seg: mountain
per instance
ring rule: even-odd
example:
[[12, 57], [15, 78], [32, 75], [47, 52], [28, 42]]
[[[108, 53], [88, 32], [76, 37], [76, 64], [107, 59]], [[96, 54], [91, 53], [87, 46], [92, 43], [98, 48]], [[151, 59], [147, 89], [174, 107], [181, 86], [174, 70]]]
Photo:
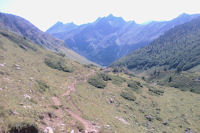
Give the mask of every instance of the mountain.
[[[200, 65], [200, 17], [197, 18], [192, 20], [191, 21], [175, 27], [166, 32], [164, 35], [162, 35], [151, 43], [149, 45], [137, 50], [115, 62], [110, 66], [128, 68], [129, 70], [144, 71], [148, 70], [153, 68], [156, 75], [156, 71], [160, 73], [160, 71], [166, 71], [175, 70], [175, 72], [179, 73], [182, 71], [188, 71], [192, 74], [190, 70], [194, 71], [193, 67], [194, 68], [196, 69], [195, 72], [199, 72], [198, 66], [199, 67]], [[188, 79], [185, 83], [189, 84], [187, 85], [181, 85], [188, 88], [190, 88], [192, 92], [193, 91], [200, 93], [200, 87], [199, 89], [200, 83], [196, 82], [198, 78], [199, 73], [197, 75], [193, 73], [193, 78]], [[184, 73], [181, 77], [183, 82], [184, 80]], [[187, 83], [191, 80], [192, 84]], [[195, 90], [194, 90], [193, 86], [196, 85]], [[159, 68], [163, 68], [164, 69], [159, 69]]]
[[152, 41], [157, 38], [161, 35], [166, 31], [174, 27], [174, 26], [182, 24], [191, 20], [200, 15], [197, 14], [193, 15], [183, 14], [172, 20], [168, 21], [164, 21], [158, 22], [154, 21], [150, 23], [146, 24], [137, 24], [133, 21], [126, 22], [120, 17], [116, 17], [112, 15], [106, 16], [108, 17], [98, 18], [95, 22], [74, 27], [70, 27], [68, 30], [64, 31], [64, 28], [60, 33], [60, 27], [65, 27], [63, 23], [62, 26], [58, 26], [57, 31], [56, 30], [57, 25], [61, 25], [61, 23], [58, 23], [52, 27], [54, 29], [54, 33], [51, 33], [48, 29], [47, 32], [58, 38], [63, 40], [67, 43], [69, 47], [81, 55], [96, 63], [101, 65], [106, 66], [110, 64], [121, 57], [139, 48], [148, 44]]
[[61, 22], [57, 22], [57, 23], [47, 30], [46, 32], [52, 34], [63, 32], [68, 32], [76, 28], [77, 27], [79, 27], [73, 23], [70, 23], [64, 24]]
[[61, 40], [54, 37], [49, 34], [43, 32], [36, 27], [28, 21], [23, 18], [20, 17], [15, 15], [4, 13], [0, 13], [0, 29], [2, 29], [14, 32], [20, 35], [26, 37], [24, 38], [28, 39], [41, 46], [49, 49], [52, 50], [65, 54], [66, 56], [67, 57], [73, 60], [79, 61], [79, 62], [87, 64], [91, 64], [92, 62], [87, 60], [87, 59], [79, 55], [73, 51], [67, 48], [67, 45]]
[[199, 125], [200, 121], [199, 110], [200, 105], [199, 98], [199, 94], [188, 92], [183, 92], [172, 87], [168, 87], [156, 85], [149, 83], [134, 76], [119, 72], [112, 73], [112, 69], [104, 69], [91, 65], [83, 65], [65, 58], [61, 54], [42, 48], [26, 38], [15, 33], [4, 30], [0, 30], [0, 133], [25, 133], [54, 132], [58, 133], [69, 132], [111, 133], [115, 132], [122, 133], [144, 132], [151, 131], [156, 133], [165, 132], [200, 132]]
[[190, 69], [195, 66], [200, 64], [200, 51], [199, 53], [200, 47], [199, 37], [200, 35], [200, 18], [198, 18], [191, 21], [181, 25], [175, 27], [168, 31], [157, 39], [155, 40], [147, 46], [143, 48], [137, 50], [121, 59], [113, 64], [113, 65], [120, 66], [125, 66], [130, 69], [138, 68], [139, 69], [147, 69], [156, 66], [163, 66], [165, 65], [169, 67], [169, 69], [173, 69], [177, 68], [182, 70], [186, 70]]

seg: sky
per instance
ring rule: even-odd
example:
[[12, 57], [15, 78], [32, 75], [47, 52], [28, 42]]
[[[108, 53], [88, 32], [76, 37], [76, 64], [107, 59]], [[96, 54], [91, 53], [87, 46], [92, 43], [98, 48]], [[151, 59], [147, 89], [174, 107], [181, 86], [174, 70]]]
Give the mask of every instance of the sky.
[[193, 14], [196, 13], [200, 13], [199, 0], [0, 0], [0, 12], [11, 13], [22, 17], [28, 20], [36, 26], [43, 31], [45, 31], [54, 24], [58, 21], [60, 21], [64, 23], [73, 22], [78, 25], [95, 21], [99, 17], [103, 17], [111, 14], [122, 17], [127, 21], [133, 20], [138, 23], [142, 23], [154, 20], [158, 21], [167, 20], [174, 18], [183, 13]]

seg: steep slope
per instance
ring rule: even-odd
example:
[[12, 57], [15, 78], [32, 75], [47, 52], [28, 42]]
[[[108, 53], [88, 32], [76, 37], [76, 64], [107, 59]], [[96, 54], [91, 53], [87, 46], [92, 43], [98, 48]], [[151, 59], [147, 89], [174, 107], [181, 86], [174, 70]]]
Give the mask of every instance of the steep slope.
[[64, 42], [49, 35], [41, 31], [36, 27], [28, 21], [18, 16], [12, 15], [10, 14], [0, 13], [0, 27], [3, 29], [9, 29], [7, 30], [12, 31], [19, 34], [20, 35], [24, 36], [31, 40], [35, 43], [48, 48], [53, 49], [57, 49], [57, 47], [65, 45], [64, 44]]
[[[148, 24], [137, 24], [133, 21], [127, 22], [122, 19], [122, 18], [111, 15], [102, 18], [98, 18], [95, 22], [78, 26], [73, 29], [69, 28], [70, 31], [66, 30], [59, 33], [60, 29], [59, 27], [56, 33], [56, 28], [54, 28], [54, 33], [50, 33], [54, 36], [59, 38], [63, 40], [67, 43], [69, 47], [78, 53], [95, 62], [102, 65], [108, 65], [123, 56], [127, 54], [136, 49], [148, 44], [148, 43], [157, 38], [161, 35], [166, 31], [174, 27], [174, 26], [182, 24], [191, 20], [200, 15], [193, 15], [183, 14], [170, 21], [154, 22], [154, 21]], [[64, 23], [63, 26], [59, 26], [64, 28]]]
[[28, 39], [41, 46], [58, 52], [62, 52], [64, 54], [69, 58], [80, 62], [83, 63], [88, 64], [92, 63], [83, 57], [77, 54], [71, 50], [67, 48], [65, 43], [64, 42], [64, 41], [58, 39], [48, 34], [43, 32], [36, 27], [28, 21], [21, 17], [10, 14], [2, 13], [0, 13], [0, 29], [8, 30], [16, 33]]
[[[200, 63], [200, 17], [181, 25], [177, 26], [170, 30], [147, 46], [135, 51], [127, 56], [124, 57], [112, 64], [112, 66], [117, 67], [121, 67], [127, 68], [134, 71], [147, 71], [150, 69], [154, 69], [153, 76], [157, 75], [158, 77], [157, 72], [162, 75], [162, 73], [167, 73], [167, 71], [174, 71], [179, 74], [182, 71], [188, 71], [193, 68], [197, 68]], [[197, 75], [193, 73], [189, 72], [190, 73], [181, 73], [184, 75], [180, 76], [175, 75], [174, 78], [175, 80], [173, 85], [179, 88], [188, 88], [186, 89], [192, 91], [200, 93], [200, 84], [198, 80], [198, 73]], [[171, 84], [171, 78], [169, 78], [170, 74], [168, 74], [169, 84]], [[192, 72], [197, 72], [200, 70], [198, 69]], [[168, 78], [165, 75], [164, 78]]]
[[[50, 127], [56, 132], [63, 132], [61, 131], [69, 132], [74, 129], [77, 133], [80, 127], [80, 130], [94, 131], [95, 127], [86, 119], [82, 118], [82, 116], [73, 110], [75, 106], [70, 102], [71, 88], [70, 88], [74, 81], [83, 78], [90, 73], [90, 69], [78, 63], [66, 59], [57, 53], [45, 50], [25, 38], [11, 32], [0, 30], [0, 101], [0, 132], [6, 132], [10, 133], [15, 132], [23, 132], [23, 130], [28, 130], [25, 132], [35, 133], [46, 130]], [[72, 111], [75, 116], [70, 116]], [[69, 92], [66, 96], [62, 95]], [[87, 127], [88, 124], [91, 127]]]
[[[157, 85], [150, 84], [138, 78], [122, 73], [113, 73], [110, 69], [102, 70], [96, 66], [84, 65], [68, 60], [60, 55], [51, 51], [47, 51], [28, 40], [20, 36], [10, 32], [0, 30], [0, 132], [6, 132], [11, 133], [25, 131], [31, 133], [43, 132], [52, 129], [54, 133], [73, 132], [89, 132], [98, 133], [96, 132], [111, 133], [115, 132], [122, 133], [127, 133], [151, 131], [156, 133], [165, 132], [200, 132], [199, 124], [200, 122], [199, 111], [200, 106], [199, 99], [199, 95], [189, 92], [183, 92], [170, 87], [164, 87]], [[103, 87], [105, 88], [98, 88], [94, 86]]]
[[176, 68], [183, 70], [187, 70], [195, 66], [200, 64], [200, 41], [199, 43], [200, 37], [199, 39], [200, 33], [200, 17], [189, 22], [176, 27], [170, 30], [147, 46], [136, 51], [135, 51], [127, 56], [114, 63], [113, 65], [120, 66], [125, 66], [130, 69], [138, 68], [139, 69], [145, 69], [150, 68], [154, 66], [163, 66], [165, 65], [169, 67], [169, 69]]

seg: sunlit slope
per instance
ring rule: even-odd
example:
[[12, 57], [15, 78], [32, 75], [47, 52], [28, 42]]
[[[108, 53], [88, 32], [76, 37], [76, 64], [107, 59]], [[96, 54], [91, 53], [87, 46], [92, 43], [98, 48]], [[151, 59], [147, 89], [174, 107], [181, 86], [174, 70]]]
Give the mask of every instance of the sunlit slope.
[[73, 60], [75, 60], [81, 63], [87, 64], [91, 64], [92, 62], [83, 57], [79, 55], [73, 51], [67, 48], [67, 44], [63, 43], [65, 42], [52, 36], [48, 34], [43, 32], [27, 20], [18, 16], [10, 14], [2, 13], [0, 13], [0, 29], [7, 30], [16, 33], [37, 44], [43, 47], [57, 52], [61, 52], [65, 54], [66, 56], [67, 57]]

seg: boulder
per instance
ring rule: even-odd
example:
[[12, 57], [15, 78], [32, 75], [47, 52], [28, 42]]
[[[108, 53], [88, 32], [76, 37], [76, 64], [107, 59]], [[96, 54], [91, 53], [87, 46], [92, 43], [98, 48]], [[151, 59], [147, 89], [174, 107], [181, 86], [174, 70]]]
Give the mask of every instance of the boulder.
[[52, 128], [50, 127], [46, 127], [44, 131], [44, 133], [54, 133]]
[[145, 115], [145, 118], [149, 121], [153, 121], [153, 117], [150, 115]]
[[27, 94], [24, 94], [24, 98], [27, 99], [29, 99], [30, 101], [31, 98], [32, 97]]
[[114, 103], [114, 99], [112, 98], [109, 99], [110, 104], [113, 103]]

